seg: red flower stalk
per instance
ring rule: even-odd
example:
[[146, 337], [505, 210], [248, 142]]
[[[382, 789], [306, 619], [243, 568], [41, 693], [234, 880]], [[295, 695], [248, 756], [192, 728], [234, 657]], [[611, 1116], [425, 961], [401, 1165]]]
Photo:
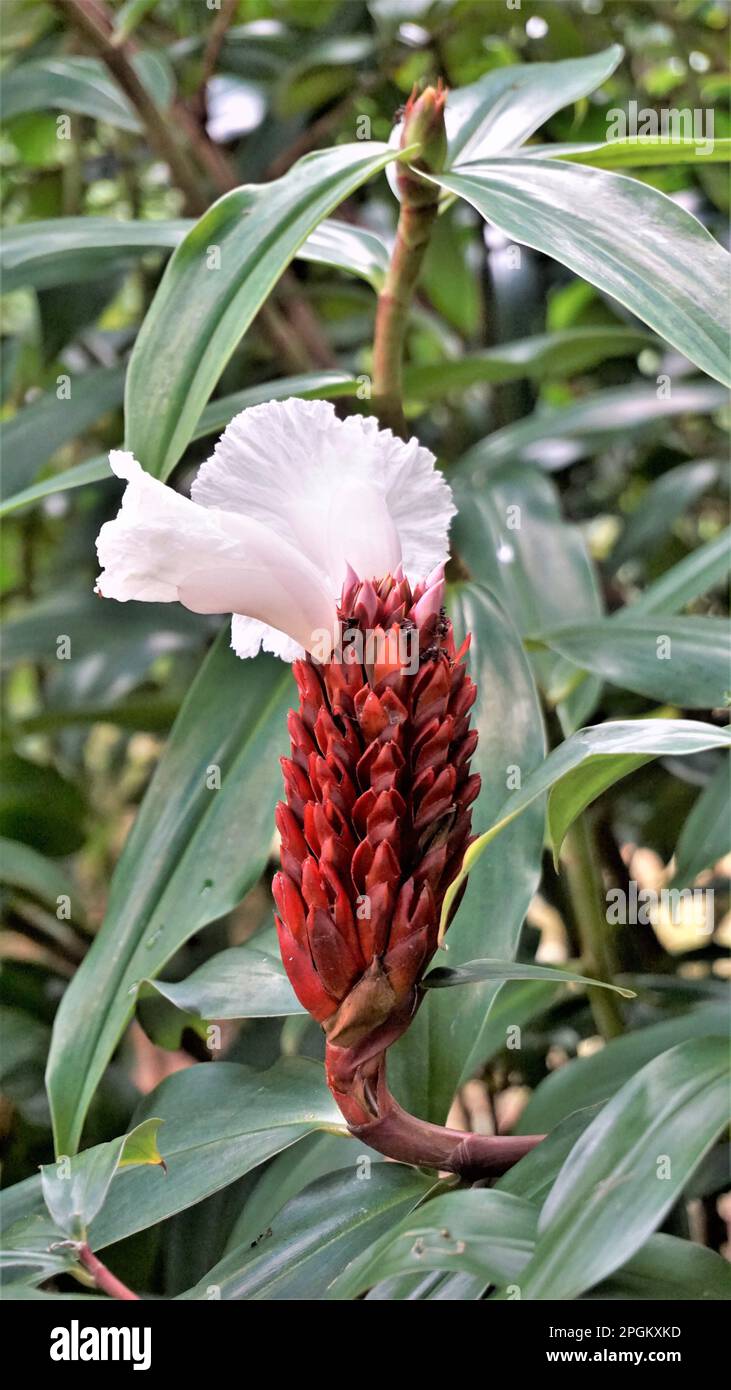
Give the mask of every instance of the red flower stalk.
[[340, 604], [341, 642], [330, 661], [317, 666], [309, 657], [293, 665], [300, 696], [299, 712], [290, 711], [291, 758], [282, 759], [286, 798], [277, 811], [282, 867], [273, 884], [282, 959], [298, 999], [325, 1029], [327, 1082], [351, 1130], [390, 1156], [460, 1171], [501, 1171], [530, 1147], [535, 1140], [488, 1140], [427, 1125], [399, 1109], [385, 1083], [385, 1051], [410, 1025], [423, 996], [419, 983], [436, 949], [443, 897], [457, 873], [470, 840], [471, 811], [481, 780], [469, 767], [478, 736], [468, 722], [477, 691], [463, 662], [470, 638], [456, 651], [452, 626], [442, 606], [444, 582], [441, 570], [413, 590], [400, 571], [377, 582], [349, 581]]

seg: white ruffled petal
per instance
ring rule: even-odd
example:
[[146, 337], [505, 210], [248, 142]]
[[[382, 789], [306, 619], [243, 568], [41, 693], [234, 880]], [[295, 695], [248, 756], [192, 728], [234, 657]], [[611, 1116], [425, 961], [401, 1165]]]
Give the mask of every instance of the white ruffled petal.
[[449, 486], [435, 467], [435, 457], [414, 438], [405, 443], [387, 430], [380, 430], [374, 417], [351, 416], [340, 422], [331, 403], [293, 398], [282, 402], [269, 402], [246, 410], [231, 421], [210, 459], [202, 465], [191, 491], [196, 504], [254, 518], [307, 555], [319, 572], [327, 576], [332, 594], [339, 598], [349, 563], [360, 577], [378, 579], [401, 563], [408, 577], [415, 583], [448, 557], [448, 526], [455, 511]]
[[196, 613], [243, 613], [287, 635], [291, 642], [310, 649], [315, 643], [320, 651], [337, 637], [337, 610], [325, 581], [305, 555], [254, 518], [198, 506], [144, 472], [132, 455], [115, 450], [109, 458], [113, 471], [128, 482], [117, 518], [102, 527], [96, 544], [102, 571], [97, 584], [100, 594], [120, 600], [179, 601]]
[[305, 648], [281, 631], [257, 620], [236, 613], [232, 618], [231, 631], [231, 646], [238, 656], [243, 658], [254, 657], [262, 650], [273, 654], [286, 662], [292, 662], [305, 656]]

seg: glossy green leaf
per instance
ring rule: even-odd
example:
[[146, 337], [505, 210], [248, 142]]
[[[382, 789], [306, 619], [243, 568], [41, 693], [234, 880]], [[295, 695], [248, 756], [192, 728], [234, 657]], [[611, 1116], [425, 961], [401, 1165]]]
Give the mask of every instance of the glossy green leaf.
[[[141, 129], [138, 116], [101, 60], [74, 55], [63, 55], [39, 59], [20, 64], [4, 75], [0, 100], [0, 119], [6, 120], [25, 112], [53, 109], [94, 117], [120, 129], [137, 132]], [[133, 60], [139, 76], [159, 106], [166, 107], [172, 95], [169, 67], [156, 53], [138, 53]]]
[[434, 1272], [423, 1276], [403, 1275], [381, 1281], [366, 1294], [365, 1301], [479, 1301], [490, 1282], [482, 1275]]
[[557, 111], [591, 93], [614, 71], [622, 57], [621, 46], [614, 44], [599, 53], [547, 63], [520, 64], [494, 68], [474, 83], [451, 92], [448, 99], [448, 168], [488, 157], [506, 149], [514, 149], [520, 145]]
[[[140, 1124], [154, 1115], [161, 1122], [159, 1145], [167, 1173], [140, 1168], [126, 1170], [118, 1175], [91, 1227], [90, 1244], [98, 1251], [185, 1209], [226, 1186], [299, 1139], [321, 1128], [344, 1131], [341, 1116], [326, 1086], [321, 1064], [302, 1059], [285, 1059], [264, 1072], [226, 1061], [190, 1066], [165, 1079], [140, 1105], [132, 1119]], [[22, 1184], [4, 1202], [4, 1220], [16, 1232], [29, 1227], [37, 1216], [41, 1194], [39, 1177]], [[84, 1151], [80, 1158], [91, 1162], [102, 1146]]]
[[158, 658], [186, 652], [202, 652], [209, 629], [205, 621], [176, 604], [131, 604], [120, 607], [110, 625], [108, 609], [89, 585], [85, 592], [60, 589], [50, 598], [28, 605], [6, 624], [1, 664], [5, 666], [24, 661], [34, 661], [45, 673], [44, 707], [39, 717], [50, 726], [111, 716], [120, 700], [143, 681]]
[[[489, 829], [479, 835], [466, 852], [460, 872], [445, 896], [442, 921], [446, 921], [451, 904], [465, 878], [479, 861], [492, 841], [518, 816], [576, 768], [585, 767], [591, 780], [593, 759], [621, 756], [617, 766], [617, 775], [621, 776], [626, 768], [621, 759], [628, 753], [644, 757], [668, 754], [681, 756], [731, 744], [731, 734], [726, 730], [696, 720], [649, 719], [629, 721], [612, 721], [580, 730], [551, 752], [542, 765], [522, 780], [522, 784], [504, 803]], [[584, 776], [576, 779], [575, 786], [580, 794]]]
[[295, 1197], [272, 1220], [269, 1235], [252, 1247], [248, 1241], [230, 1252], [197, 1285], [182, 1296], [186, 1299], [209, 1299], [215, 1289], [215, 1297], [224, 1300], [259, 1301], [325, 1300], [340, 1271], [430, 1192], [434, 1181], [415, 1169], [379, 1162], [365, 1179], [354, 1161], [350, 1167], [319, 1180]]
[[635, 356], [652, 342], [651, 336], [638, 330], [619, 327], [572, 329], [552, 334], [540, 334], [477, 353], [442, 362], [410, 366], [405, 372], [405, 395], [419, 401], [441, 399], [452, 392], [466, 389], [482, 383], [495, 383], [524, 379], [552, 380], [590, 368], [607, 359], [622, 356]]
[[613, 990], [626, 998], [635, 998], [635, 991], [580, 975], [566, 969], [487, 959], [466, 962], [457, 968], [437, 967], [427, 974], [422, 983], [424, 988], [444, 988], [456, 985], [470, 984], [483, 981], [534, 980], [549, 983], [583, 984]]
[[677, 889], [690, 884], [702, 870], [713, 865], [731, 850], [731, 768], [727, 757], [722, 757], [716, 771], [695, 802], [682, 828], [675, 852], [675, 872], [670, 886]]
[[[173, 251], [196, 224], [190, 219], [122, 220], [99, 217], [65, 217], [27, 223], [6, 229], [0, 251], [0, 265], [5, 292], [27, 285], [39, 290], [81, 283], [128, 268], [149, 253]], [[296, 251], [297, 258], [327, 265], [358, 275], [378, 289], [388, 266], [389, 254], [386, 245], [377, 234], [367, 229], [333, 219], [325, 219]]]
[[731, 1299], [731, 1267], [721, 1255], [694, 1242], [661, 1233], [651, 1237], [629, 1261], [583, 1296], [583, 1300], [621, 1299], [627, 1301], [646, 1300], [679, 1302], [707, 1300], [727, 1302]]
[[289, 1201], [320, 1178], [343, 1169], [353, 1170], [354, 1163], [361, 1163], [361, 1171], [366, 1171], [362, 1161], [364, 1157], [376, 1162], [383, 1161], [382, 1157], [348, 1135], [316, 1132], [308, 1135], [279, 1154], [263, 1169], [242, 1208], [228, 1238], [225, 1254], [252, 1246], [269, 1228], [273, 1219]]
[[262, 658], [242, 664], [228, 648], [229, 632], [223, 632], [194, 681], [115, 871], [104, 925], [65, 995], [58, 1012], [49, 1059], [47, 1079], [59, 1152], [76, 1149], [86, 1110], [108, 1060], [134, 1008], [133, 985], [156, 974], [190, 935], [231, 909], [255, 883], [265, 863], [271, 839], [273, 811], [279, 791], [277, 759], [285, 738], [285, 716], [290, 697], [291, 672], [274, 659]]
[[551, 160], [505, 158], [471, 164], [457, 172], [433, 176], [440, 187], [465, 199], [490, 222], [515, 241], [552, 256], [587, 281], [611, 295], [709, 375], [731, 385], [729, 343], [725, 306], [731, 260], [726, 252], [689, 212], [651, 186], [625, 176]]
[[[473, 810], [473, 826], [477, 832], [495, 816], [510, 765], [538, 766], [543, 753], [543, 731], [539, 704], [531, 673], [514, 626], [495, 599], [485, 590], [475, 585], [456, 586], [452, 599], [452, 614], [457, 634], [472, 632], [468, 666], [479, 687], [472, 720], [480, 738], [471, 766], [482, 774], [482, 790]], [[389, 1074], [393, 1088], [404, 1107], [436, 1122], [444, 1123], [451, 1100], [480, 1038], [497, 985], [484, 982], [470, 987], [457, 996], [448, 991], [431, 991], [406, 1034], [389, 1052]], [[450, 929], [448, 960], [454, 966], [488, 952], [508, 960], [514, 954], [527, 907], [541, 875], [543, 813], [538, 807], [502, 844], [499, 859], [485, 859]]]
[[651, 760], [653, 755], [619, 754], [591, 759], [570, 771], [553, 786], [549, 794], [547, 806], [547, 826], [548, 838], [553, 851], [554, 865], [558, 870], [560, 852], [567, 832], [584, 809], [591, 804], [607, 789]]
[[[51, 1278], [70, 1273], [76, 1262], [73, 1247], [64, 1241], [64, 1234], [50, 1218], [44, 1206], [42, 1211], [35, 1212], [29, 1217], [15, 1224], [15, 1229], [4, 1228], [2, 1249], [0, 1253], [0, 1273], [2, 1277], [3, 1299], [25, 1297], [35, 1286]], [[40, 1179], [36, 1176], [33, 1180], [40, 1198]]]
[[46, 1206], [57, 1227], [73, 1240], [86, 1240], [89, 1226], [104, 1204], [113, 1179], [119, 1169], [141, 1165], [164, 1166], [157, 1144], [157, 1133], [162, 1120], [155, 1117], [143, 1121], [124, 1136], [72, 1157], [59, 1157], [56, 1163], [41, 1166], [41, 1185]]
[[420, 1274], [435, 1270], [474, 1274], [496, 1283], [511, 1282], [522, 1268], [535, 1240], [536, 1208], [522, 1199], [497, 1190], [476, 1189], [437, 1196], [408, 1216], [350, 1264], [330, 1290], [327, 1297], [338, 1300], [352, 1299], [382, 1279], [405, 1274]]
[[368, 229], [334, 219], [328, 218], [315, 229], [299, 249], [298, 257], [311, 262], [323, 264], [357, 275], [367, 281], [377, 291], [381, 288], [389, 265], [390, 256], [388, 248], [380, 236]]
[[278, 956], [270, 955], [247, 944], [217, 953], [184, 980], [177, 982], [142, 980], [140, 986], [141, 994], [157, 993], [178, 1008], [206, 1020], [254, 1018], [291, 1015], [305, 1012], [297, 1000]]
[[286, 399], [292, 396], [308, 399], [322, 398], [331, 399], [355, 394], [359, 384], [350, 374], [331, 369], [280, 378], [209, 401], [202, 412], [192, 437], [198, 439], [224, 430], [234, 415], [247, 408], [271, 400]]
[[[564, 521], [558, 491], [551, 479], [533, 466], [505, 463], [490, 472], [490, 487], [476, 487], [458, 477], [454, 496], [459, 510], [452, 529], [453, 545], [474, 576], [498, 597], [523, 636], [571, 617], [587, 619], [602, 615], [602, 603], [597, 575], [580, 528]], [[588, 717], [601, 684], [596, 680], [583, 683], [579, 697], [570, 696], [560, 715], [567, 732]], [[543, 689], [550, 687], [557, 663], [554, 654], [531, 652], [531, 665]]]
[[124, 387], [124, 369], [120, 367], [94, 369], [77, 377], [68, 375], [68, 397], [66, 397], [66, 379], [62, 382], [64, 394], [59, 397], [55, 392], [48, 392], [20, 410], [0, 426], [0, 446], [3, 456], [3, 495], [15, 493], [33, 481], [38, 471], [60, 447], [85, 431], [101, 417], [121, 404]]
[[[349, 374], [333, 369], [282, 378], [218, 398], [208, 403], [202, 412], [193, 435], [195, 440], [223, 431], [235, 414], [242, 410], [265, 401], [299, 396], [305, 399], [322, 398], [331, 399], [355, 394], [359, 383]], [[107, 456], [100, 456], [55, 474], [7, 498], [0, 506], [0, 517], [24, 506], [42, 500], [48, 496], [99, 481], [114, 481]]]
[[521, 1298], [562, 1300], [574, 1298], [614, 1272], [638, 1250], [676, 1200], [701, 1159], [725, 1125], [728, 1081], [728, 1049], [725, 1037], [691, 1039], [652, 1060], [613, 1097], [579, 1139], [564, 1164], [540, 1214], [538, 1241], [532, 1259], [520, 1278]]
[[131, 266], [147, 253], [168, 252], [178, 245], [193, 224], [189, 219], [124, 221], [99, 217], [66, 217], [26, 223], [6, 229], [0, 254], [0, 267], [6, 292], [26, 285], [38, 290], [85, 282]]
[[692, 164], [701, 170], [706, 163], [731, 161], [731, 138], [714, 137], [709, 141], [692, 138], [676, 138], [657, 134], [616, 139], [594, 144], [589, 143], [570, 146], [543, 147], [541, 155], [604, 169], [615, 169]]
[[126, 445], [153, 475], [166, 478], [192, 436], [199, 416], [234, 349], [277, 280], [308, 236], [339, 203], [396, 156], [383, 144], [358, 142], [305, 156], [280, 179], [266, 184], [245, 186], [225, 195], [203, 216], [173, 254], [135, 344], [128, 370], [126, 400]]
[[556, 471], [595, 451], [604, 444], [632, 433], [660, 428], [667, 417], [697, 412], [704, 413], [719, 410], [727, 400], [727, 392], [712, 382], [677, 386], [669, 397], [658, 399], [656, 388], [644, 385], [612, 388], [588, 395], [572, 405], [539, 409], [529, 416], [494, 432], [467, 452], [459, 462], [459, 476], [481, 485], [499, 463], [518, 461], [535, 464], [549, 471]]
[[631, 605], [614, 615], [614, 621], [622, 622], [639, 613], [674, 613], [699, 596], [726, 580], [731, 566], [731, 528], [727, 528], [716, 537], [693, 551], [651, 583]]
[[673, 523], [691, 507], [697, 499], [715, 483], [719, 473], [719, 464], [714, 460], [698, 460], [670, 469], [648, 487], [627, 520], [610, 557], [611, 567], [616, 569], [629, 558], [645, 558], [670, 533]]
[[656, 700], [675, 703], [682, 707], [706, 709], [725, 706], [731, 684], [731, 634], [725, 621], [719, 618], [669, 616], [664, 614], [633, 614], [629, 611], [619, 623], [608, 619], [590, 623], [569, 624], [540, 635], [541, 641], [579, 667], [590, 671], [615, 685]]
[[599, 1106], [595, 1103], [576, 1110], [565, 1117], [547, 1133], [545, 1138], [518, 1162], [499, 1178], [495, 1185], [496, 1189], [541, 1205], [550, 1191], [559, 1172], [580, 1136], [599, 1112]]
[[516, 1126], [519, 1133], [530, 1133], [551, 1131], [575, 1111], [605, 1101], [652, 1059], [683, 1041], [719, 1034], [726, 1028], [727, 1011], [724, 1004], [704, 1004], [657, 1023], [652, 1023], [613, 1040], [591, 1056], [574, 1058], [544, 1079], [531, 1097]]

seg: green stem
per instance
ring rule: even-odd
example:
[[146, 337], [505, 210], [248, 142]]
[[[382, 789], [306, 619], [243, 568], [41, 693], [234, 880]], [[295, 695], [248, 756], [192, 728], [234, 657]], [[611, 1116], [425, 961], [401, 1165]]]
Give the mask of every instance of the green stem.
[[405, 438], [408, 434], [403, 408], [403, 361], [410, 306], [438, 208], [439, 188], [428, 189], [424, 181], [420, 180], [418, 197], [412, 202], [407, 193], [403, 195], [395, 243], [387, 275], [379, 295], [376, 318], [373, 361], [373, 398], [374, 410], [382, 426]]
[[[583, 967], [588, 975], [611, 984], [613, 973], [613, 954], [608, 925], [602, 908], [603, 892], [591, 827], [586, 815], [581, 815], [567, 833], [562, 853], [562, 859], [582, 953]], [[595, 1023], [603, 1038], [608, 1040], [624, 1032], [624, 1024], [618, 995], [604, 989], [588, 988], [588, 995]]]

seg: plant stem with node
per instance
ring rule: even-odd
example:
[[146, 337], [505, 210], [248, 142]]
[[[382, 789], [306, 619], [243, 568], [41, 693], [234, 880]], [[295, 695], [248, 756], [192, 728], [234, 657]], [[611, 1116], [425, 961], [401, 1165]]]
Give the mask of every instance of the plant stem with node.
[[421, 149], [412, 166], [399, 165], [397, 179], [401, 203], [395, 243], [388, 271], [378, 298], [373, 355], [373, 407], [382, 426], [405, 438], [408, 434], [403, 408], [403, 362], [410, 307], [439, 204], [440, 191], [438, 186], [420, 177], [418, 171], [439, 172], [446, 154], [446, 137], [443, 115], [446, 91], [439, 85], [427, 88], [419, 97], [415, 88], [406, 107], [401, 142], [402, 150], [417, 143]]

